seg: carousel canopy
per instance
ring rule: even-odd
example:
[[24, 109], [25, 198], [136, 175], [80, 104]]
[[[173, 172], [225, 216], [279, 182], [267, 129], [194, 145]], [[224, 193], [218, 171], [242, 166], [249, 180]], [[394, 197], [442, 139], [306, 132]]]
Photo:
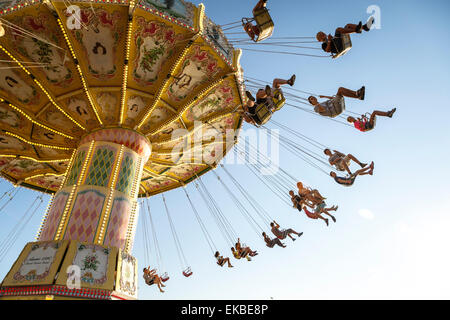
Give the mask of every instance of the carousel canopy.
[[144, 136], [152, 144], [152, 153], [143, 170], [139, 196], [151, 195], [182, 186], [211, 169], [235, 143], [241, 122], [240, 108], [243, 100], [242, 71], [239, 63], [240, 51], [234, 50], [221, 31], [204, 13], [203, 5], [196, 6], [183, 0], [167, 1], [158, 0], [126, 1], [71, 1], [72, 7], [62, 1], [29, 1], [0, 3], [0, 22], [4, 34], [0, 39], [0, 174], [13, 183], [52, 194], [59, 189], [74, 151], [88, 134], [106, 134], [104, 129], [121, 127]]

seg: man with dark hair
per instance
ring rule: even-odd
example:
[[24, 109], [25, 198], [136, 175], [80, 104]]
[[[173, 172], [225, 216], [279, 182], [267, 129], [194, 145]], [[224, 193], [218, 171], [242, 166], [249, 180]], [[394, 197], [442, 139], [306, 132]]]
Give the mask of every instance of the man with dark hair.
[[323, 51], [335, 54], [337, 54], [342, 51], [342, 47], [340, 45], [340, 38], [345, 34], [362, 33], [362, 30], [369, 32], [375, 20], [373, 17], [370, 17], [366, 24], [362, 25], [361, 21], [357, 24], [348, 24], [342, 28], [340, 27], [336, 29], [334, 37], [330, 34], [328, 36], [322, 31], [318, 32], [316, 36], [317, 41], [322, 42], [322, 47]]

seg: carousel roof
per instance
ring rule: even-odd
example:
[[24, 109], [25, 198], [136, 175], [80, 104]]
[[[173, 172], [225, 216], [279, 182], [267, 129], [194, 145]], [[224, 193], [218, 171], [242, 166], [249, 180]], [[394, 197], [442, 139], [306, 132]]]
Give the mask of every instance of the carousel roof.
[[[240, 108], [243, 100], [242, 71], [239, 63], [240, 51], [234, 50], [221, 31], [204, 13], [203, 5], [196, 6], [183, 0], [167, 1], [158, 0], [126, 1], [71, 1], [80, 9], [77, 15], [61, 1], [34, 1], [0, 3], [0, 27], [5, 31], [0, 41], [0, 172], [3, 177], [16, 184], [42, 191], [52, 193], [58, 190], [72, 155], [85, 135], [100, 129], [122, 127], [144, 134], [152, 144], [152, 154], [143, 171], [139, 196], [156, 194], [184, 185], [207, 171], [230, 150], [236, 140], [241, 121]], [[202, 134], [202, 141], [197, 141], [198, 134]]]

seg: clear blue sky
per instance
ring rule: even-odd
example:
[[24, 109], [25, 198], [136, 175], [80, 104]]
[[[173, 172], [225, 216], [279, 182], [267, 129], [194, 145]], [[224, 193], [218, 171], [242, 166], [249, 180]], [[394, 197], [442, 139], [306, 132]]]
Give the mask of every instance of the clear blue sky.
[[[376, 130], [367, 134], [287, 106], [275, 115], [275, 120], [342, 152], [354, 154], [364, 161], [375, 160], [376, 167], [374, 177], [360, 177], [352, 188], [342, 188], [321, 172], [285, 152], [281, 152], [281, 166], [299, 179], [320, 190], [330, 204], [338, 204], [337, 223], [327, 228], [323, 222], [311, 220], [285, 205], [267, 189], [242, 165], [226, 166], [283, 227], [291, 227], [304, 233], [303, 238], [293, 243], [286, 239], [287, 248], [267, 249], [240, 215], [212, 174], [205, 176], [204, 182], [216, 196], [223, 212], [227, 214], [244, 242], [258, 250], [260, 254], [251, 262], [232, 260], [235, 268], [219, 268], [213, 259], [181, 189], [165, 194], [187, 258], [195, 274], [187, 279], [182, 276], [167, 219], [164, 214], [161, 196], [150, 199], [164, 260], [171, 277], [163, 295], [154, 287], [146, 287], [140, 275], [140, 299], [406, 299], [411, 298], [448, 299], [450, 260], [448, 253], [450, 213], [448, 160], [450, 82], [448, 1], [397, 0], [393, 1], [325, 1], [269, 0], [268, 5], [276, 25], [274, 36], [314, 36], [317, 31], [332, 32], [336, 27], [368, 18], [367, 6], [378, 5], [381, 10], [381, 29], [353, 36], [353, 49], [339, 60], [262, 53], [244, 52], [241, 62], [245, 75], [270, 81], [275, 77], [288, 77], [293, 73], [297, 74], [296, 89], [332, 96], [340, 86], [356, 89], [366, 85], [366, 101], [347, 99], [347, 108], [355, 112], [398, 107], [393, 120], [379, 119]], [[256, 1], [229, 0], [225, 1], [205, 0], [206, 14], [219, 24], [232, 22], [249, 15]], [[8, 233], [37, 193], [26, 190], [1, 212], [0, 242]], [[42, 215], [33, 218], [0, 266], [0, 278], [4, 277], [26, 242], [33, 240]], [[142, 229], [139, 225], [133, 254], [140, 260], [140, 271], [144, 264]], [[211, 219], [205, 219], [222, 253], [227, 253], [227, 246]], [[188, 188], [202, 216], [208, 217], [209, 213], [191, 184]], [[10, 187], [6, 182], [1, 182], [0, 193]]]

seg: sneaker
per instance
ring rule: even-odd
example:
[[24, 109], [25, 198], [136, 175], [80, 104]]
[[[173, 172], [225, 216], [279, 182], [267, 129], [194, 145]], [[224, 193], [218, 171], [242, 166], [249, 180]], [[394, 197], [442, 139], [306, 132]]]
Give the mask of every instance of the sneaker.
[[250, 100], [254, 102], [255, 102], [255, 99], [252, 94], [248, 91], [246, 91], [246, 95], [248, 98]]
[[293, 74], [289, 80], [288, 79], [288, 84], [291, 86], [293, 86], [295, 82], [296, 78], [296, 77], [295, 73], [294, 76]]
[[356, 33], [362, 33], [361, 29], [362, 29], [363, 26], [361, 20], [357, 26], [356, 31]]
[[370, 31], [371, 28], [375, 21], [375, 18], [374, 17], [370, 17], [369, 19], [363, 27], [363, 28], [366, 32]]
[[332, 219], [335, 224], [336, 222], [336, 218], [333, 216], [331, 216]]
[[396, 112], [396, 108], [392, 109], [390, 112], [389, 110], [388, 117], [392, 118], [393, 114]]
[[303, 234], [303, 232], [302, 232], [298, 234], [298, 237], [301, 237]]
[[327, 219], [325, 219], [326, 225], [329, 226], [329, 220]]
[[365, 98], [365, 86], [362, 86], [361, 89], [360, 88], [357, 92], [358, 97], [360, 100], [364, 100]]

